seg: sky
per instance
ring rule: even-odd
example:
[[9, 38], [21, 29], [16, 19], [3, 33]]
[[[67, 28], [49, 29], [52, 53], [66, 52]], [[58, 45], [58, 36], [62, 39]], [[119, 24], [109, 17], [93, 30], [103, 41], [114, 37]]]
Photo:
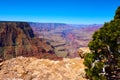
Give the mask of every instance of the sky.
[[113, 19], [115, 12], [118, 6], [120, 6], [120, 0], [1, 0], [0, 3], [0, 21], [23, 21], [36, 22], [53, 23], [61, 23], [78, 24], [104, 24], [104, 22], [108, 22]]

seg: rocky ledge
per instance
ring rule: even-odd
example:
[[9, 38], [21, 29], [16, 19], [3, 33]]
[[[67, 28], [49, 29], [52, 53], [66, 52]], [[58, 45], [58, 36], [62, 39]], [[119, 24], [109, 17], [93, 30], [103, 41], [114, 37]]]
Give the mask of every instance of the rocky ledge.
[[83, 64], [83, 59], [77, 58], [70, 59], [64, 58], [63, 60], [59, 61], [55, 61], [47, 59], [40, 59], [33, 57], [35, 58], [31, 57], [19, 57], [15, 58], [8, 60], [5, 61], [0, 63], [0, 80], [87, 80], [83, 77], [85, 77], [84, 67], [85, 68]]

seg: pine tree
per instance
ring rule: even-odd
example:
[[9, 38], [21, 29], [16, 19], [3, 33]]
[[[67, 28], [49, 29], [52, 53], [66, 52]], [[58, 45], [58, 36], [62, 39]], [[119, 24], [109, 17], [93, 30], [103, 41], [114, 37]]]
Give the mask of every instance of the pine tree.
[[88, 53], [85, 57], [85, 59], [84, 63], [86, 67], [87, 65], [86, 73], [87, 77], [91, 80], [119, 80], [120, 78], [120, 7], [118, 7], [118, 10], [117, 8], [116, 13], [114, 17], [114, 20], [110, 21], [109, 23], [105, 23], [102, 28], [101, 28], [93, 34], [93, 38], [91, 42], [90, 41], [88, 45], [91, 51], [91, 53]]

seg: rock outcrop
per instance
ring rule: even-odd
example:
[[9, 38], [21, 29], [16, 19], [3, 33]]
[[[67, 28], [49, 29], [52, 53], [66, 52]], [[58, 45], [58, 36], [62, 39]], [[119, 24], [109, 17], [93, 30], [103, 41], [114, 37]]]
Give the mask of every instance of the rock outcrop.
[[[40, 39], [34, 37], [34, 34], [32, 29], [29, 24], [30, 23], [24, 22], [0, 22], [0, 58], [1, 58], [0, 60], [4, 59], [4, 60], [19, 56], [36, 56], [36, 54], [40, 56], [42, 53], [48, 53], [48, 55], [49, 55], [53, 54], [54, 56], [54, 48], [44, 40]], [[48, 57], [46, 54], [43, 54], [44, 55]], [[55, 56], [56, 58], [56, 55]]]
[[86, 54], [91, 52], [89, 48], [90, 47], [82, 47], [78, 49], [78, 53], [81, 58], [84, 58]]
[[56, 61], [45, 59], [40, 59], [29, 57], [31, 58], [22, 57], [18, 57], [16, 58], [15, 58], [5, 61], [1, 63], [0, 64], [0, 80], [86, 80], [85, 77], [85, 72], [84, 70], [85, 68], [83, 64], [83, 59], [78, 58], [68, 59], [66, 58], [60, 61]]

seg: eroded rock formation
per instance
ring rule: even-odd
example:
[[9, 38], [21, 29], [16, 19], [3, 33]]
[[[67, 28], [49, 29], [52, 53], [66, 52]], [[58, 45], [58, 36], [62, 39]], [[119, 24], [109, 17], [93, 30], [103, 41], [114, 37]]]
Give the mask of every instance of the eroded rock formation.
[[36, 54], [40, 56], [43, 53], [51, 53], [47, 55], [45, 54], [44, 54], [45, 56], [43, 57], [47, 56], [47, 57], [52, 54], [53, 55], [56, 57], [56, 55], [54, 55], [54, 50], [53, 50], [54, 48], [44, 40], [40, 39], [34, 37], [34, 35], [33, 31], [28, 23], [24, 22], [0, 22], [0, 56], [1, 60], [4, 59], [4, 60], [12, 58], [18, 56], [36, 56]]

